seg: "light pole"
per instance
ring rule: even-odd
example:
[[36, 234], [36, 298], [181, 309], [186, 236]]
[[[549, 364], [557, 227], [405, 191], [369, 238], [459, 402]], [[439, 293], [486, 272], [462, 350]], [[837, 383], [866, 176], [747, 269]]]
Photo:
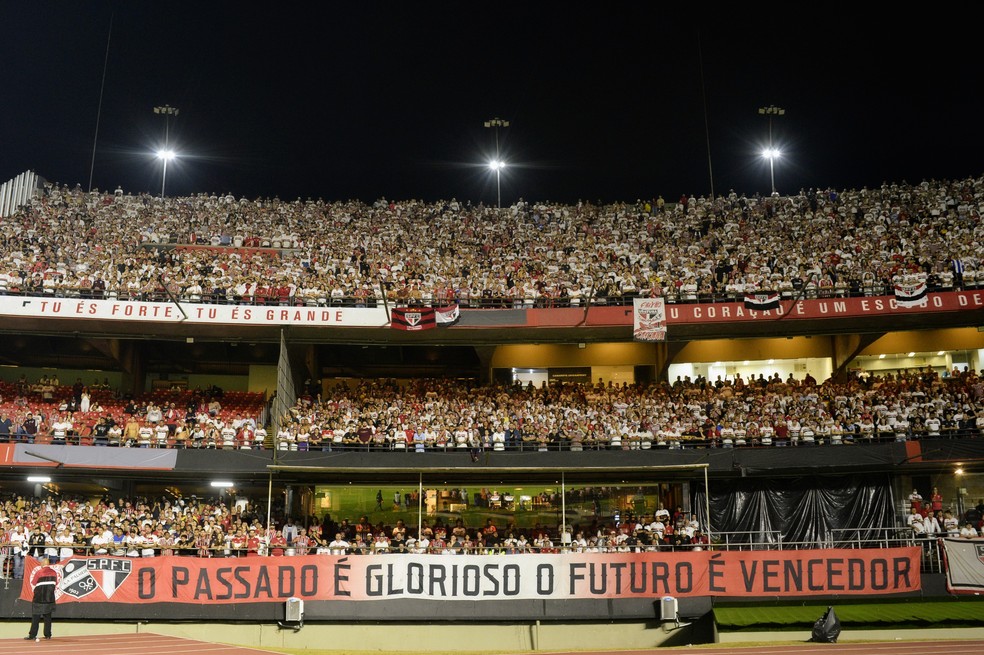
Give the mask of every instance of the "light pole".
[[768, 119], [769, 136], [768, 141], [768, 147], [761, 155], [769, 160], [770, 166], [771, 190], [772, 195], [777, 195], [776, 190], [774, 172], [774, 161], [782, 154], [773, 146], [773, 134], [772, 125], [773, 117], [778, 116], [783, 116], [785, 113], [785, 109], [772, 105], [758, 108], [758, 114], [766, 116]]
[[775, 184], [774, 167], [774, 163], [781, 153], [777, 149], [768, 148], [762, 152], [762, 157], [768, 159], [770, 167], [771, 193], [774, 197], [777, 195]]
[[163, 169], [161, 198], [163, 198], [165, 194], [166, 174], [168, 161], [176, 157], [175, 153], [169, 147], [169, 122], [171, 116], [177, 116], [180, 110], [169, 105], [153, 107], [154, 114], [164, 115], [165, 119], [165, 132], [164, 147], [157, 152], [157, 157], [163, 161]]
[[162, 150], [157, 152], [157, 157], [163, 161], [162, 187], [161, 198], [164, 198], [165, 194], [166, 176], [168, 162], [176, 157], [176, 153], [171, 150]]
[[501, 196], [500, 175], [501, 171], [505, 166], [504, 162], [497, 159], [490, 162], [489, 166], [491, 170], [495, 171], [497, 187], [497, 208], [501, 208]]
[[484, 127], [494, 129], [495, 139], [495, 159], [489, 164], [490, 168], [496, 172], [497, 188], [497, 207], [501, 209], [501, 196], [500, 175], [501, 169], [505, 166], [500, 157], [498, 132], [500, 127], [505, 129], [510, 125], [509, 121], [497, 117], [484, 122]]
[[964, 473], [962, 466], [958, 466], [955, 470], [956, 494], [956, 511], [958, 516], [962, 517], [964, 512], [964, 494], [965, 490], [962, 486], [962, 477]]

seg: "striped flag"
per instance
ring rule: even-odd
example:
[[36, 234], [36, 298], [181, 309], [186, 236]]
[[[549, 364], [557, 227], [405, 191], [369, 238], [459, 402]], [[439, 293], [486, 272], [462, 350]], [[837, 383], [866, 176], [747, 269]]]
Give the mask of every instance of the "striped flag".
[[763, 293], [746, 293], [744, 297], [744, 305], [746, 309], [761, 311], [765, 311], [779, 308], [780, 304], [780, 295], [776, 292], [765, 292]]
[[446, 307], [439, 307], [435, 309], [436, 327], [449, 327], [457, 323], [460, 319], [460, 312], [458, 304], [454, 304]]
[[912, 307], [925, 306], [928, 301], [928, 290], [926, 282], [923, 281], [915, 284], [898, 283], [894, 285], [894, 293], [897, 306], [902, 307]]
[[391, 309], [391, 327], [394, 329], [408, 331], [417, 331], [435, 328], [436, 324], [435, 309], [428, 307], [409, 308], [407, 307], [399, 307]]

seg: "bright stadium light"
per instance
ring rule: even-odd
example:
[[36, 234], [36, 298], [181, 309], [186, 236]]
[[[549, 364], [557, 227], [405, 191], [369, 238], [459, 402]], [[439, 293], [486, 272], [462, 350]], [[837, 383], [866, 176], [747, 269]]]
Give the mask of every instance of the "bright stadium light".
[[505, 168], [506, 164], [502, 161], [497, 159], [489, 162], [489, 166], [490, 170], [494, 171], [496, 176], [497, 192], [497, 207], [501, 209], [501, 187], [500, 182], [501, 170]]
[[779, 150], [771, 148], [768, 148], [762, 151], [762, 157], [769, 160], [771, 185], [771, 192], [773, 196], [777, 194], [775, 184], [774, 168], [776, 159], [779, 158], [781, 154]]
[[490, 162], [490, 169], [496, 172], [497, 192], [497, 207], [501, 209], [501, 196], [500, 173], [501, 169], [505, 166], [500, 157], [499, 146], [499, 128], [505, 128], [510, 126], [510, 122], [497, 117], [484, 122], [484, 127], [494, 129], [495, 139], [495, 159]]
[[210, 483], [212, 487], [221, 488], [229, 488], [233, 487], [233, 483], [230, 481], [213, 481]]
[[770, 168], [771, 192], [773, 196], [777, 195], [775, 183], [774, 166], [775, 159], [779, 157], [779, 151], [773, 147], [773, 134], [772, 125], [773, 117], [784, 116], [785, 109], [772, 105], [758, 108], [758, 114], [768, 117], [768, 127], [769, 131], [768, 140], [768, 148], [763, 152], [763, 156], [769, 160]]
[[173, 150], [161, 150], [156, 153], [157, 158], [163, 161], [162, 188], [161, 195], [162, 199], [165, 195], [166, 175], [168, 162], [176, 158], [177, 156]]
[[45, 483], [49, 483], [51, 480], [51, 478], [47, 476], [39, 476], [36, 475], [32, 476], [28, 476], [27, 479], [28, 482]]
[[176, 117], [179, 113], [179, 109], [168, 105], [153, 107], [154, 114], [163, 115], [165, 119], [165, 124], [164, 147], [157, 152], [157, 157], [163, 161], [163, 169], [161, 198], [163, 198], [165, 194], [167, 163], [176, 157], [176, 153], [169, 148], [169, 123], [172, 116]]

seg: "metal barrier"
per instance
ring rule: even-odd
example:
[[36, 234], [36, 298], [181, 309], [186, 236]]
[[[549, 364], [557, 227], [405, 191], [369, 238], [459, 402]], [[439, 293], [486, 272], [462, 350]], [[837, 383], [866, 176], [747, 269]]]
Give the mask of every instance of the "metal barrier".
[[[621, 546], [612, 545], [584, 548], [573, 545], [555, 543], [545, 547], [538, 547], [532, 543], [484, 545], [462, 548], [443, 545], [420, 550], [411, 542], [402, 546], [396, 545], [380, 550], [370, 542], [351, 544], [342, 551], [324, 543], [296, 549], [285, 546], [274, 546], [273, 550], [280, 549], [280, 556], [289, 557], [303, 553], [315, 555], [325, 554], [373, 557], [399, 552], [436, 555], [479, 554], [516, 556], [576, 552], [595, 552], [606, 553], [705, 550], [715, 551], [814, 550], [829, 548], [885, 548], [918, 546], [922, 548], [921, 569], [923, 573], [942, 573], [944, 569], [941, 539], [916, 537], [908, 527], [840, 529], [831, 532], [853, 534], [838, 540], [830, 540], [826, 543], [788, 541], [780, 531], [751, 531], [715, 532], [711, 544], [639, 546], [626, 550]], [[214, 558], [232, 558], [254, 556], [267, 556], [271, 546], [261, 545], [259, 552], [250, 550], [243, 544], [227, 544], [210, 546], [178, 545], [164, 547], [126, 544], [108, 544], [97, 549], [90, 544], [48, 544], [47, 549], [73, 547], [73, 557], [111, 556], [135, 558], [134, 552], [152, 551], [156, 557], [165, 552], [183, 557]], [[0, 580], [8, 581], [20, 577], [14, 574], [23, 572], [24, 553], [12, 554], [11, 544], [0, 544]]]

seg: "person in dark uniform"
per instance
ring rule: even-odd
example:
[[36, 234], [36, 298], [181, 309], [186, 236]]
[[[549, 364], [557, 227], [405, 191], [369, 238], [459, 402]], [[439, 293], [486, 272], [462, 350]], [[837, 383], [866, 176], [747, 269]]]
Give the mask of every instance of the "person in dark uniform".
[[52, 616], [55, 606], [55, 593], [58, 577], [57, 573], [49, 564], [49, 558], [43, 554], [38, 561], [38, 565], [31, 574], [30, 583], [33, 590], [32, 615], [32, 621], [29, 635], [24, 639], [39, 641], [38, 633], [41, 620], [44, 620], [44, 639], [48, 640], [52, 639]]

